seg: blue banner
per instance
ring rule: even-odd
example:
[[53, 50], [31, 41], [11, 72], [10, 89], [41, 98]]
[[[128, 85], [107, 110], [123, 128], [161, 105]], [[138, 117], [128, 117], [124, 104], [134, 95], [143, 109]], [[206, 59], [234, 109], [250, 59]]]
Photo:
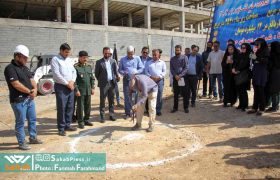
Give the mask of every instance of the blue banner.
[[228, 39], [233, 39], [238, 48], [242, 43], [247, 42], [249, 43], [254, 41], [256, 38], [261, 37], [265, 39], [268, 43], [274, 41], [280, 41], [280, 0], [226, 0], [222, 5], [217, 5], [215, 9], [214, 14], [211, 33], [210, 40], [214, 41], [218, 40], [221, 44], [221, 49], [226, 50], [226, 43]]

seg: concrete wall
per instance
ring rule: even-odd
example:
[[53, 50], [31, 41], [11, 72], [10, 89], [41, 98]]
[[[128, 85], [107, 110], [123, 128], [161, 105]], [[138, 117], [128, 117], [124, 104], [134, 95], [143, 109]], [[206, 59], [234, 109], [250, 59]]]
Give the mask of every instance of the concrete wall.
[[54, 54], [58, 53], [60, 44], [67, 42], [71, 44], [73, 51], [72, 55], [76, 56], [80, 50], [87, 50], [91, 56], [95, 56], [100, 57], [102, 54], [102, 47], [106, 45], [113, 47], [114, 43], [117, 43], [119, 57], [125, 55], [126, 48], [129, 44], [135, 46], [137, 55], [140, 53], [142, 46], [146, 46], [149, 44], [153, 48], [161, 48], [163, 51], [163, 56], [169, 57], [170, 53], [171, 39], [173, 35], [174, 39], [174, 45], [180, 44], [184, 47], [189, 47], [193, 44], [199, 45], [203, 51], [203, 49], [206, 37], [205, 35], [192, 34], [177, 32], [143, 29], [137, 28], [105, 26], [81, 24], [71, 24], [56, 22], [49, 22], [25, 20], [10, 19], [0, 18], [0, 61], [9, 61], [15, 46], [19, 44], [24, 44], [28, 46], [31, 54]]
[[0, 18], [0, 86], [1, 87], [5, 86], [1, 81], [4, 81], [4, 76], [3, 72], [7, 63], [2, 62], [10, 62], [15, 46], [19, 44], [23, 44], [29, 47], [31, 56], [35, 54], [37, 55], [42, 54], [57, 54], [59, 51], [59, 47], [62, 43], [67, 42], [71, 44], [72, 50], [72, 56], [76, 56], [80, 50], [85, 50], [89, 52], [89, 55], [96, 59], [100, 58], [102, 55], [102, 48], [107, 45], [113, 48], [114, 44], [117, 43], [118, 55], [120, 57], [126, 55], [126, 49], [128, 45], [133, 45], [136, 50], [136, 54], [140, 55], [142, 47], [149, 45], [151, 49], [154, 48], [161, 48], [163, 51], [162, 59], [167, 60], [170, 58], [171, 42], [172, 36], [174, 40], [174, 45], [179, 44], [184, 48], [189, 47], [193, 44], [197, 44], [203, 49], [206, 37], [205, 35], [192, 34], [176, 32], [156, 30], [152, 30], [137, 28], [105, 26], [81, 24], [71, 24], [56, 22], [49, 22], [25, 20], [10, 19]]

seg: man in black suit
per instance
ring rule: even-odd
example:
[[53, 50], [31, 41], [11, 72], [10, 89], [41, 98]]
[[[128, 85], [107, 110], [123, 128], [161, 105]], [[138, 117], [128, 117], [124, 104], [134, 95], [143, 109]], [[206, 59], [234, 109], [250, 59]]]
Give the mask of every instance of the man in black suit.
[[103, 123], [105, 122], [104, 118], [105, 112], [105, 103], [106, 97], [108, 98], [109, 106], [110, 120], [115, 121], [114, 114], [114, 89], [116, 84], [120, 79], [119, 74], [118, 76], [117, 65], [116, 60], [112, 59], [111, 57], [110, 48], [108, 47], [104, 47], [103, 50], [103, 58], [97, 61], [95, 67], [95, 76], [98, 81], [98, 86], [100, 89], [100, 122]]

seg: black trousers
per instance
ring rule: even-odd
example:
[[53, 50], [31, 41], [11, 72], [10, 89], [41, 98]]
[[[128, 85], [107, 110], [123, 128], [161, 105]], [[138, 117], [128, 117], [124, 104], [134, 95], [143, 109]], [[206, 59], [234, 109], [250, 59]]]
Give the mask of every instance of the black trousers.
[[248, 83], [243, 83], [245, 84], [242, 84], [238, 86], [236, 86], [237, 91], [239, 100], [239, 107], [242, 109], [244, 109], [248, 107], [248, 95], [247, 91]]
[[209, 81], [208, 91], [208, 95], [212, 95], [211, 83], [210, 85], [211, 81], [210, 82], [209, 78], [206, 72], [203, 72], [203, 95], [205, 95], [206, 97], [207, 93], [207, 86]]
[[186, 90], [187, 88], [186, 95], [186, 102], [187, 100], [186, 104], [188, 108], [189, 106], [189, 101], [191, 96], [191, 104], [195, 104], [197, 94], [196, 93], [197, 89], [198, 77], [195, 75], [186, 75], [185, 80], [186, 80], [185, 84], [186, 82]]
[[261, 86], [256, 85], [252, 86], [254, 87], [254, 96], [253, 109], [263, 111], [265, 110], [266, 97], [265, 96], [265, 88]]
[[104, 117], [105, 113], [105, 101], [107, 97], [109, 104], [109, 110], [110, 116], [113, 116], [114, 112], [114, 99], [115, 91], [115, 87], [113, 83], [114, 82], [109, 82], [111, 83], [107, 83], [107, 85], [103, 87], [100, 87], [100, 116]]
[[[178, 86], [178, 82], [174, 77], [173, 80], [173, 86], [174, 100], [174, 104], [173, 109], [178, 110], [179, 95], [180, 93], [183, 98], [183, 106], [185, 110], [188, 106], [187, 105], [186, 90], [186, 86], [181, 86], [183, 87]], [[186, 80], [185, 81], [186, 83]]]

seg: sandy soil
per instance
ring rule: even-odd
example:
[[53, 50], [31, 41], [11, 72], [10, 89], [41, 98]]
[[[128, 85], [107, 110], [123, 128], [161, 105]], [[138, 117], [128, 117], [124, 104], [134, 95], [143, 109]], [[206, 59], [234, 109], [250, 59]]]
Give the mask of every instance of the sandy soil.
[[[132, 121], [122, 119], [123, 112], [122, 108], [117, 108], [116, 113], [118, 120], [114, 122], [108, 121], [104, 124], [98, 123], [98, 91], [92, 101], [92, 120], [95, 126], [69, 133], [64, 137], [57, 136], [56, 121], [56, 111], [54, 107], [44, 112], [38, 114], [38, 130], [40, 139], [45, 143], [41, 145], [32, 145], [32, 152], [107, 152], [107, 173], [1, 173], [1, 179], [92, 179], [216, 179], [261, 179], [280, 178], [280, 113], [266, 114], [261, 117], [250, 115], [232, 108], [223, 108], [220, 103], [206, 99], [199, 99], [196, 108], [190, 108], [190, 114], [183, 113], [182, 101], [180, 101], [180, 110], [173, 115], [169, 112], [173, 104], [173, 98], [167, 98], [164, 103], [163, 116], [158, 117], [154, 132], [146, 133], [145, 129], [148, 125], [148, 118], [144, 117], [143, 128], [139, 131], [131, 131]], [[6, 126], [0, 125], [0, 152], [19, 152], [13, 130], [14, 125], [11, 120]], [[167, 88], [165, 96], [171, 95], [171, 91]]]

